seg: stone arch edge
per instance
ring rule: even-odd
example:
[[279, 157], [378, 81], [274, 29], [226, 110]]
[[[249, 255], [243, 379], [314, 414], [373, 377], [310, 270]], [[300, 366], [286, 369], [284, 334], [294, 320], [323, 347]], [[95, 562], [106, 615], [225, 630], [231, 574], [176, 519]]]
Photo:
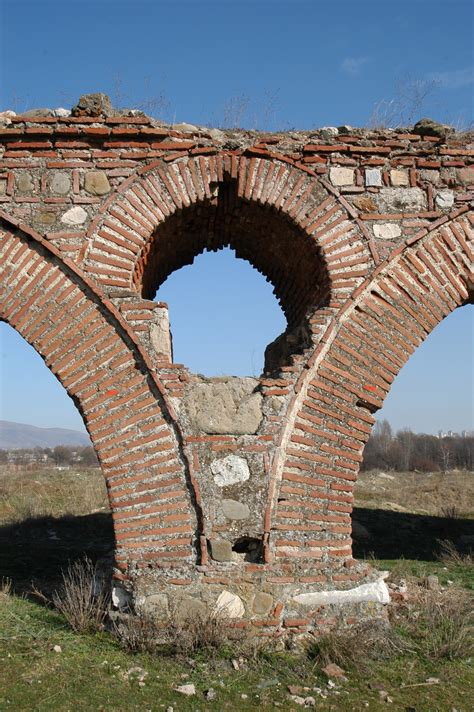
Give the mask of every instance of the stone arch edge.
[[[189, 503], [196, 519], [197, 539], [196, 543], [199, 563], [207, 563], [207, 546], [203, 532], [203, 520], [200, 489], [194, 473], [192, 460], [187, 453], [173, 407], [161, 382], [157, 376], [147, 355], [137, 336], [116, 307], [103, 293], [99, 286], [79, 269], [72, 260], [63, 257], [58, 249], [28, 225], [0, 210], [0, 227], [4, 233], [13, 232], [42, 248], [49, 257], [55, 260], [54, 264], [82, 290], [85, 295], [92, 295], [91, 302], [95, 304], [104, 316], [115, 325], [117, 336], [127, 347], [155, 399], [158, 408], [170, 425], [172, 433], [177, 443], [178, 456], [183, 465], [185, 481], [188, 479]], [[82, 406], [73, 393], [69, 394], [73, 399], [83, 418]], [[108, 478], [103, 470], [104, 479], [108, 482]]]

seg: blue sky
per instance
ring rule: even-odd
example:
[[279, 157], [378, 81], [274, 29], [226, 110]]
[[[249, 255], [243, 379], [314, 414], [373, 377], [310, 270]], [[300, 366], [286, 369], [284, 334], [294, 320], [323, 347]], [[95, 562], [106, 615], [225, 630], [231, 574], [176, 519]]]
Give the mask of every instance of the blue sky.
[[[424, 114], [465, 128], [472, 121], [473, 3], [460, 0], [343, 1], [332, 3], [313, 0], [194, 0], [184, 1], [54, 0], [0, 0], [0, 108], [20, 111], [42, 106], [72, 106], [81, 94], [98, 90], [110, 94], [116, 105], [148, 108], [148, 112], [167, 121], [218, 125], [238, 123], [250, 128], [269, 129], [313, 128], [328, 125], [367, 126], [376, 116], [389, 122], [395, 118], [415, 121]], [[169, 301], [176, 359], [206, 374], [259, 374], [265, 345], [284, 329], [284, 320], [269, 285], [250, 266], [225, 252], [200, 256], [193, 265], [173, 274], [161, 288], [158, 298]], [[418, 431], [473, 428], [474, 306], [457, 310], [436, 329], [399, 375], [380, 417], [387, 417], [395, 428], [409, 426]], [[39, 357], [10, 328], [0, 324], [0, 418], [47, 426], [82, 427], [81, 417]], [[234, 340], [221, 316], [231, 312]], [[199, 314], [188, 320], [189, 305], [200, 304]]]

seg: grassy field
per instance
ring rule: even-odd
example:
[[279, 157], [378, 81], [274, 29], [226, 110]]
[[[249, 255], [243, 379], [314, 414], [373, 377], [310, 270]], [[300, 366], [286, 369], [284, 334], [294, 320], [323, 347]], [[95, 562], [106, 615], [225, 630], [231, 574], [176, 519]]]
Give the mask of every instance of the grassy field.
[[[372, 637], [332, 635], [300, 652], [288, 651], [269, 652], [247, 643], [242, 649], [226, 641], [218, 649], [174, 654], [167, 646], [152, 654], [126, 652], [115, 637], [106, 631], [83, 634], [74, 633], [60, 614], [31, 593], [33, 587], [49, 599], [60, 583], [61, 569], [87, 555], [94, 560], [106, 561], [113, 549], [113, 535], [102, 479], [98, 470], [12, 471], [0, 470], [0, 579], [5, 579], [0, 598], [0, 710], [166, 710], [171, 707], [175, 711], [304, 709], [301, 700], [319, 710], [415, 710], [419, 712], [468, 712], [472, 710], [473, 660], [471, 608], [474, 580], [472, 560], [467, 551], [473, 532], [473, 475], [465, 472], [443, 475], [363, 473], [357, 487], [354, 519], [356, 555], [374, 558], [377, 566], [391, 570], [390, 580], [397, 599], [389, 606], [393, 632]], [[329, 660], [345, 670], [344, 679], [328, 677], [322, 669]], [[196, 694], [188, 697], [174, 689], [185, 684], [195, 684]], [[436, 574], [440, 584], [430, 591], [424, 584], [426, 576]], [[449, 540], [455, 544], [444, 549], [439, 540]]]

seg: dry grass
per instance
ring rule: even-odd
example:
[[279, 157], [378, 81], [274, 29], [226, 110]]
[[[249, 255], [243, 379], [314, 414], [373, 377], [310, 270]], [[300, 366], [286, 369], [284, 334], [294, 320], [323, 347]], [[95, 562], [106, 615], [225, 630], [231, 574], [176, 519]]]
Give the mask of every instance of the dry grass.
[[160, 645], [165, 644], [163, 629], [156, 618], [145, 614], [138, 615], [134, 614], [123, 614], [118, 619], [113, 621], [112, 628], [112, 633], [117, 639], [122, 649], [130, 653], [155, 653]]
[[0, 601], [9, 597], [12, 593], [12, 584], [11, 579], [2, 577], [0, 580]]
[[403, 630], [405, 637], [411, 641], [417, 653], [427, 660], [445, 660], [466, 659], [474, 654], [474, 614], [472, 594], [464, 590], [453, 586], [446, 590], [431, 590], [421, 587], [411, 593], [410, 603], [400, 609], [394, 621]]
[[63, 583], [61, 589], [53, 594], [52, 603], [59, 612], [63, 614], [71, 628], [77, 633], [92, 632], [103, 629], [105, 620], [108, 612], [110, 599], [109, 594], [102, 581], [96, 566], [86, 558], [81, 561], [77, 561], [68, 567], [67, 571], [63, 573]]
[[98, 468], [90, 468], [58, 470], [47, 468], [31, 471], [25, 468], [19, 470], [2, 466], [0, 470], [0, 522], [23, 521], [30, 518], [50, 516], [61, 516], [65, 514], [81, 515], [99, 511], [105, 511], [109, 509], [104, 477]]
[[359, 474], [355, 490], [355, 502], [356, 506], [445, 517], [454, 518], [474, 516], [474, 477], [471, 471], [454, 471], [446, 473], [394, 472], [364, 471]]
[[181, 616], [176, 609], [164, 620], [144, 612], [121, 616], [113, 625], [113, 632], [123, 649], [133, 653], [144, 652], [152, 653], [168, 651], [179, 657], [189, 657], [198, 652], [212, 653], [224, 648], [229, 642], [229, 629], [228, 620], [218, 611], [203, 613], [195, 612], [188, 616]]
[[409, 644], [400, 637], [398, 633], [383, 623], [370, 622], [346, 629], [334, 630], [326, 633], [309, 643], [307, 651], [310, 658], [315, 661], [318, 667], [324, 667], [330, 663], [334, 663], [345, 669], [364, 671], [371, 661], [384, 661], [409, 651]]

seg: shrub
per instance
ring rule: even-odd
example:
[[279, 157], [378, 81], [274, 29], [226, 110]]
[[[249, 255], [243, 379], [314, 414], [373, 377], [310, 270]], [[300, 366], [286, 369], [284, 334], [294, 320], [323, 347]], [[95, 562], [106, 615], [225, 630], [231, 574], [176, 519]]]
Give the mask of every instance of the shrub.
[[92, 632], [103, 629], [103, 625], [108, 611], [110, 598], [108, 590], [104, 587], [95, 565], [87, 557], [82, 560], [74, 562], [62, 575], [63, 582], [60, 590], [54, 593], [52, 601], [56, 609], [62, 613], [74, 631], [79, 633]]

